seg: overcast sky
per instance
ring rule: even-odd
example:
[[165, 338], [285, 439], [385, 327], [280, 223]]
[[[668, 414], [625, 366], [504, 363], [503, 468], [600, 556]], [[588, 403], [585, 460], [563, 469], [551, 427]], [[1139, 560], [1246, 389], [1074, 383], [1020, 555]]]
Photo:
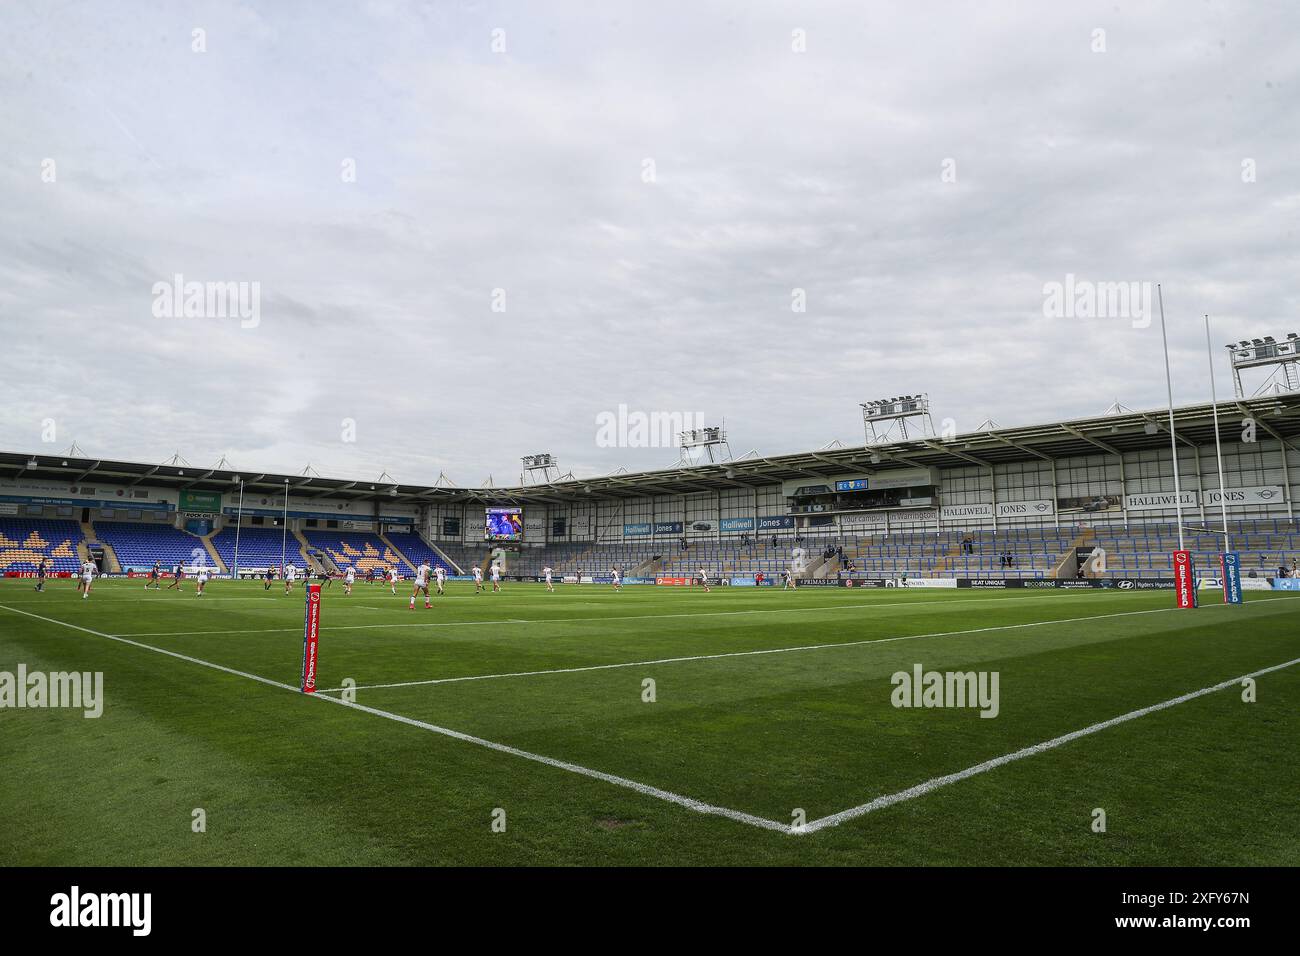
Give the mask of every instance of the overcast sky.
[[[691, 412], [728, 427], [734, 452], [786, 453], [863, 440], [859, 401], [923, 391], [959, 431], [1099, 414], [1116, 399], [1135, 409], [1164, 403], [1159, 323], [1128, 316], [1045, 316], [1045, 285], [1075, 281], [1163, 283], [1178, 402], [1209, 399], [1202, 313], [1213, 315], [1221, 395], [1230, 389], [1221, 344], [1300, 328], [1300, 8], [1288, 3], [625, 3], [172, 3], [6, 0], [0, 7], [0, 449], [62, 452], [75, 440], [90, 455], [160, 462], [176, 451], [198, 466], [225, 456], [238, 468], [371, 479], [384, 470], [403, 482], [514, 483], [521, 455], [549, 450], [580, 476], [669, 466], [674, 448], [600, 448], [596, 422], [602, 411]], [[257, 282], [257, 324], [218, 315], [161, 315], [156, 282]]]

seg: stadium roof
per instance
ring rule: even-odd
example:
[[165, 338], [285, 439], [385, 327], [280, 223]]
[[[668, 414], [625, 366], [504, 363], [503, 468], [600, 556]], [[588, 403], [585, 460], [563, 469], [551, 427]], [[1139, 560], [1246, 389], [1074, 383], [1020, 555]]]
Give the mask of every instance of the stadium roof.
[[[977, 466], [1169, 447], [1168, 410], [1113, 414], [1048, 424], [992, 429], [943, 438], [927, 438], [766, 457], [750, 456], [731, 461], [501, 488], [461, 488], [195, 467], [183, 464], [151, 464], [49, 454], [0, 452], [0, 478], [65, 482], [74, 485], [91, 482], [229, 493], [243, 478], [247, 494], [274, 494], [283, 491], [287, 481], [292, 496], [425, 504], [437, 501], [525, 502], [534, 501], [562, 503], [595, 499], [718, 491], [730, 488], [754, 488], [801, 478], [819, 480], [847, 474], [867, 474], [907, 467], [941, 467]], [[1229, 442], [1237, 439], [1243, 417], [1255, 419], [1260, 440], [1279, 440], [1300, 452], [1300, 392], [1242, 400], [1229, 399], [1219, 403], [1221, 432]], [[1214, 437], [1210, 404], [1176, 407], [1174, 414], [1176, 438], [1186, 447], [1213, 445]]]

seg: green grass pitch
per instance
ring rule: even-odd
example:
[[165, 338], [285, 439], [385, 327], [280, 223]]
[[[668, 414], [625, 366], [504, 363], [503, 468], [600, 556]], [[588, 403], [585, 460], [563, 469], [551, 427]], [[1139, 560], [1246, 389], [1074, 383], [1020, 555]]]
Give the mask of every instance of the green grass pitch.
[[[506, 585], [505, 593], [474, 595], [472, 584], [452, 582], [433, 610], [407, 610], [409, 588], [359, 584], [349, 599], [337, 581], [323, 595], [319, 678], [322, 689], [355, 682], [355, 707], [297, 694], [304, 598], [256, 583], [214, 581], [206, 594], [144, 591], [142, 581], [104, 580], [85, 601], [62, 579], [36, 594], [29, 580], [0, 580], [0, 670], [103, 672], [105, 712], [96, 720], [70, 709], [0, 709], [0, 864], [463, 865], [871, 864], [1290, 865], [1300, 864], [1300, 665], [1277, 668], [1300, 657], [1300, 596], [1250, 591], [1244, 608], [1223, 607], [1213, 592], [1196, 612], [1173, 610], [1171, 592], [1061, 591], [684, 589], [644, 587]], [[892, 673], [926, 670], [997, 672], [1000, 713], [989, 720], [972, 708], [894, 708]], [[1253, 703], [1238, 682], [929, 789], [926, 784], [1084, 728], [1269, 668], [1257, 678]], [[896, 793], [897, 802], [823, 821]]]

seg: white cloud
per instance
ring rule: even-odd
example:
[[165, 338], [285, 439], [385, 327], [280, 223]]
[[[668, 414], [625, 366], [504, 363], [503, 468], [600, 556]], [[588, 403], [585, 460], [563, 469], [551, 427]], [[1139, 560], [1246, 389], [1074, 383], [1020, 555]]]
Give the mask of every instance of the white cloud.
[[[1163, 400], [1157, 332], [1113, 320], [1044, 320], [1042, 284], [1078, 277], [1164, 282], [1180, 401], [1208, 394], [1199, 316], [1212, 312], [1221, 340], [1281, 331], [1296, 311], [1295, 122], [1300, 35], [1288, 10], [1113, 4], [894, 7], [677, 4], [595, 10], [584, 4], [437, 6], [373, 2], [360, 11], [127, 4], [0, 8], [0, 447], [31, 450], [47, 417], [94, 454], [159, 460], [178, 448], [198, 464], [228, 453], [238, 466], [371, 477], [385, 469], [405, 481], [510, 479], [520, 455], [549, 449], [581, 473], [666, 466], [672, 452], [596, 448], [595, 415], [618, 406], [725, 416], [735, 447], [776, 454], [860, 437], [859, 400], [928, 389], [937, 414], [970, 428], [988, 414], [1005, 425], [1101, 412], [1115, 397], [1136, 408]], [[151, 318], [150, 286], [177, 273], [200, 280], [261, 282], [262, 324]], [[339, 442], [341, 418], [357, 420], [356, 444]], [[1107, 29], [1107, 53], [1090, 52], [1091, 30]], [[207, 53], [190, 52], [193, 27], [207, 30]], [[807, 53], [790, 52], [793, 28], [807, 30]], [[491, 53], [492, 29], [505, 29], [508, 53]], [[793, 288], [806, 290], [807, 313], [790, 312]], [[42, 159], [56, 159], [57, 183], [41, 182]], [[490, 310], [494, 288], [506, 290], [507, 312]], [[940, 181], [944, 159], [956, 161], [957, 182]], [[1257, 182], [1240, 181], [1244, 158], [1256, 163]], [[356, 183], [341, 181], [343, 160], [356, 161]], [[644, 159], [654, 159], [655, 183], [642, 182]]]

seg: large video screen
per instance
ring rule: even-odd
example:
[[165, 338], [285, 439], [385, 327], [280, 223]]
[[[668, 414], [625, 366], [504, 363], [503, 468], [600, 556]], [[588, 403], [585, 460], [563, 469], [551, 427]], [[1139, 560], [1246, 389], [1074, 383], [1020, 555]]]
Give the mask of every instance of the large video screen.
[[522, 508], [516, 507], [490, 507], [486, 509], [485, 540], [492, 541], [514, 541], [522, 539], [524, 529]]

